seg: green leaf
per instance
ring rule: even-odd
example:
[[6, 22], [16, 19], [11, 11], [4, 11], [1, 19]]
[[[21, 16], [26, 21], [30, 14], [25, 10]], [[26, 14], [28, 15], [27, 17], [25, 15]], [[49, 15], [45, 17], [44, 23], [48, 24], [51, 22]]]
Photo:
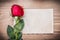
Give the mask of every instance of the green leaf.
[[22, 32], [18, 32], [17, 37], [18, 35], [18, 39], [17, 40], [23, 39], [22, 38]]
[[10, 40], [16, 40], [14, 39], [7, 39]]
[[19, 19], [21, 20], [14, 26], [14, 30], [15, 29], [19, 31], [23, 31], [22, 30], [24, 27], [24, 23], [23, 19]]
[[7, 33], [10, 38], [10, 39], [14, 39], [15, 37], [14, 33], [14, 29], [9, 25], [8, 24]]

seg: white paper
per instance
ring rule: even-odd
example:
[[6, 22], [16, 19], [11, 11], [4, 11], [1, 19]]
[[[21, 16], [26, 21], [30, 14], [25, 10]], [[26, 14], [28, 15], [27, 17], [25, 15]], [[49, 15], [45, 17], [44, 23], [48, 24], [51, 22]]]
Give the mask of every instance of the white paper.
[[33, 34], [39, 33], [37, 34], [46, 33], [53, 33], [53, 9], [24, 9], [24, 18], [23, 18], [25, 23], [24, 30], [23, 28], [23, 33], [28, 34], [30, 34], [35, 33]]

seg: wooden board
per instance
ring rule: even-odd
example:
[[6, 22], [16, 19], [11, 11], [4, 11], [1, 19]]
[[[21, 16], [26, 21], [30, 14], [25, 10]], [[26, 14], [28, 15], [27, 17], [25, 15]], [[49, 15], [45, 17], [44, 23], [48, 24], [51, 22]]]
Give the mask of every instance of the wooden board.
[[10, 9], [13, 4], [17, 4], [23, 6], [25, 8], [42, 8], [40, 9], [53, 8], [54, 10], [54, 16], [53, 14], [54, 18], [54, 33], [50, 34], [23, 34], [23, 39], [26, 40], [59, 40], [60, 38], [60, 11], [59, 7], [60, 9], [60, 4], [55, 1], [39, 1], [31, 0], [33, 1], [28, 0], [30, 1], [26, 0], [27, 1], [23, 0], [24, 1], [19, 0], [15, 1], [17, 0], [12, 0], [8, 1], [4, 1], [0, 2], [0, 40], [7, 40], [8, 38], [6, 30], [7, 30], [7, 26], [8, 24], [11, 25], [13, 24], [13, 17], [12, 19], [10, 12], [11, 14]]

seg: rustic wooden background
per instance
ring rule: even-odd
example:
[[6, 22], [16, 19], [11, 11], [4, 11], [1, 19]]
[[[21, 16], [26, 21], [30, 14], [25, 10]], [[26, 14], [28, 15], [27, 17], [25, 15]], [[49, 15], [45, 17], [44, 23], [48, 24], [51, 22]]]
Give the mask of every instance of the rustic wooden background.
[[[49, 8], [53, 8], [54, 12], [54, 16], [53, 14], [54, 18], [54, 26], [53, 24], [54, 29], [54, 33], [48, 34], [24, 34], [23, 32], [23, 39], [26, 40], [60, 40], [60, 1], [58, 0], [1, 0], [0, 3], [0, 40], [7, 40], [8, 38], [6, 30], [7, 30], [7, 26], [8, 24], [11, 25], [13, 24], [13, 17], [12, 19], [10, 9], [13, 4], [17, 4], [23, 6], [25, 8], [38, 8], [43, 9], [46, 8], [44, 9]], [[49, 29], [49, 28], [48, 27], [48, 29]]]

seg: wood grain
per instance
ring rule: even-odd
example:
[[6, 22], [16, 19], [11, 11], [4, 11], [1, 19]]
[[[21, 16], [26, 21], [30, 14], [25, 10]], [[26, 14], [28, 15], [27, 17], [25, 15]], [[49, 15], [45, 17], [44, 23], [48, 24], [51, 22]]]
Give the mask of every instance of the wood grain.
[[25, 8], [39, 8], [43, 9], [46, 8], [44, 9], [49, 8], [53, 8], [54, 10], [54, 16], [53, 14], [54, 18], [54, 33], [48, 34], [23, 34], [23, 40], [60, 40], [60, 11], [59, 7], [60, 9], [60, 4], [55, 1], [39, 1], [41, 0], [37, 1], [34, 0], [30, 1], [31, 0], [27, 1], [29, 0], [24, 1], [26, 0], [20, 1], [22, 0], [16, 0], [18, 1], [14, 0], [13, 1], [11, 0], [9, 1], [4, 1], [0, 2], [0, 40], [7, 40], [8, 38], [6, 30], [7, 30], [7, 26], [8, 24], [11, 25], [13, 24], [13, 17], [12, 19], [10, 9], [13, 4], [17, 4], [21, 5]]

